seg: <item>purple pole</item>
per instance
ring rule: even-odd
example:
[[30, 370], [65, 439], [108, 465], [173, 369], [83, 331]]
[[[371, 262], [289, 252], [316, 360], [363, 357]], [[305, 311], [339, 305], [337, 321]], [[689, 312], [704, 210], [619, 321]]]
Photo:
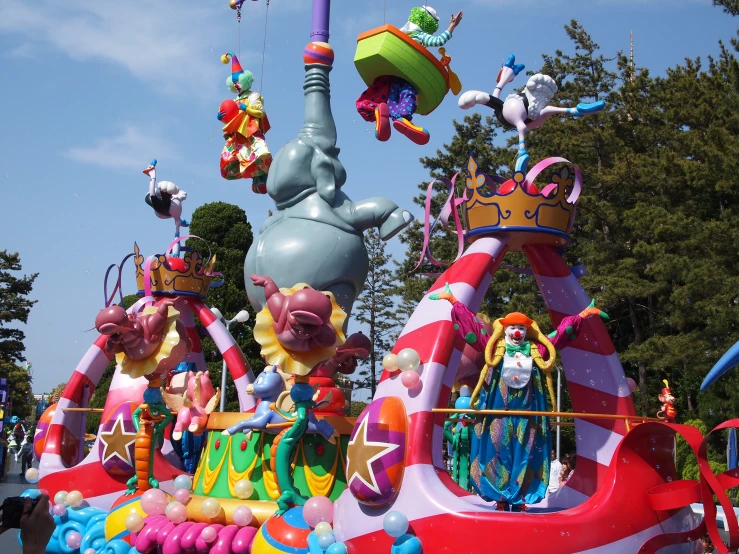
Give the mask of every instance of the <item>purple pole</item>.
[[313, 0], [312, 15], [312, 28], [310, 36], [312, 42], [324, 42], [328, 43], [329, 37], [330, 0]]

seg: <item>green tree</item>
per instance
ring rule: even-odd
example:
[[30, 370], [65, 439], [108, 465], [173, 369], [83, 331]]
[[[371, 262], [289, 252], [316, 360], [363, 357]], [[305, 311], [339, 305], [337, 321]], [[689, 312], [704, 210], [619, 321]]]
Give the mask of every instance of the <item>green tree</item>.
[[28, 298], [32, 291], [34, 282], [38, 274], [19, 277], [14, 273], [22, 271], [21, 261], [18, 253], [9, 253], [4, 249], [0, 254], [0, 377], [7, 379], [13, 404], [13, 414], [23, 418], [32, 415], [35, 405], [32, 393], [29, 375], [20, 363], [24, 361], [24, 344], [25, 334], [22, 330], [8, 326], [27, 322], [30, 311], [36, 301]]
[[365, 360], [360, 361], [361, 370], [356, 374], [355, 387], [361, 389], [370, 389], [371, 395], [375, 395], [378, 373], [382, 371], [381, 362], [383, 356], [391, 350], [398, 328], [397, 316], [395, 312], [396, 301], [393, 297], [395, 287], [391, 266], [392, 256], [385, 251], [386, 243], [381, 240], [376, 229], [371, 229], [364, 234], [364, 243], [369, 257], [369, 269], [363, 290], [354, 309], [354, 317], [356, 321], [368, 327], [371, 346], [370, 356]]
[[[212, 254], [216, 256], [215, 270], [224, 274], [224, 284], [209, 291], [207, 299], [207, 306], [218, 308], [226, 318], [231, 318], [245, 308], [250, 314], [252, 324], [255, 319], [255, 314], [248, 301], [244, 280], [244, 259], [253, 239], [252, 230], [245, 213], [240, 207], [222, 202], [215, 202], [200, 206], [193, 212], [189, 232], [204, 239], [206, 243], [195, 239], [187, 240], [188, 246], [196, 249], [205, 257], [208, 253], [208, 245]], [[260, 347], [253, 337], [251, 325], [247, 324], [233, 323], [230, 328], [231, 333], [244, 353], [255, 374], [259, 373], [264, 365], [259, 353]], [[213, 340], [208, 336], [201, 333], [203, 350], [211, 379], [215, 386], [220, 386], [222, 371], [222, 358]], [[226, 392], [226, 411], [239, 411], [237, 394], [233, 382], [229, 380]]]

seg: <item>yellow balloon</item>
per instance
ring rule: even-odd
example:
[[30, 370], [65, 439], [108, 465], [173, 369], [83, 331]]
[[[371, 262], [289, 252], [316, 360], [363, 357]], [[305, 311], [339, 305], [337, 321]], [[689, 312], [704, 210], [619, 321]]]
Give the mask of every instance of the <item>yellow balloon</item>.
[[394, 353], [389, 353], [383, 358], [382, 365], [385, 370], [390, 371], [394, 371], [398, 369], [398, 364], [397, 357]]
[[73, 490], [68, 493], [66, 497], [66, 505], [73, 508], [77, 508], [81, 506], [83, 502], [83, 496], [81, 492], [77, 490]]
[[254, 491], [254, 487], [251, 481], [244, 479], [237, 481], [234, 485], [234, 492], [238, 498], [243, 500], [250, 498]]
[[201, 511], [206, 517], [211, 518], [215, 518], [220, 512], [221, 508], [220, 504], [218, 500], [214, 498], [206, 498], [201, 505]]
[[132, 533], [139, 532], [144, 526], [144, 518], [139, 514], [134, 513], [127, 516], [125, 522], [125, 526], [128, 531]]

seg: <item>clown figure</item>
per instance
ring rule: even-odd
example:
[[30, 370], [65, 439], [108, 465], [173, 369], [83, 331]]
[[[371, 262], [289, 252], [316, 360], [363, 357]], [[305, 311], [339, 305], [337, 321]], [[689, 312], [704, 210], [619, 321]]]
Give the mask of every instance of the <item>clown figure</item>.
[[[387, 141], [391, 136], [390, 120], [395, 129], [416, 144], [423, 145], [428, 143], [430, 136], [427, 130], [411, 123], [412, 117], [417, 108], [417, 91], [413, 85], [399, 77], [385, 75], [376, 78], [371, 86], [365, 90], [356, 102], [357, 111], [366, 121], [375, 122], [375, 137], [381, 141]], [[433, 8], [426, 6], [413, 8], [407, 22], [400, 30], [425, 47], [442, 47], [452, 36], [453, 31], [462, 20], [462, 12], [451, 16], [449, 28], [438, 36], [433, 36], [439, 26], [439, 18]]]
[[[541, 331], [537, 323], [521, 313], [514, 312], [494, 322], [492, 334], [488, 334], [479, 319], [448, 291], [431, 296], [452, 302], [452, 321], [457, 332], [475, 349], [485, 354], [485, 365], [470, 399], [472, 409], [548, 412], [555, 406], [552, 382], [552, 374], [557, 350], [576, 337], [584, 319], [596, 315], [607, 316], [591, 305], [576, 316], [565, 317], [554, 332], [548, 336]], [[478, 417], [470, 437], [470, 478], [473, 489], [485, 500], [497, 502], [499, 510], [526, 511], [526, 505], [540, 502], [545, 496], [549, 480], [552, 439], [550, 417], [539, 415], [530, 416], [520, 415], [505, 416], [486, 415]]]
[[222, 178], [230, 180], [252, 178], [252, 191], [259, 194], [266, 194], [267, 173], [272, 161], [272, 156], [268, 149], [264, 134], [271, 128], [263, 106], [263, 99], [259, 93], [250, 90], [255, 77], [249, 70], [243, 70], [237, 57], [232, 53], [227, 53], [221, 57], [222, 63], [227, 64], [230, 56], [232, 67], [232, 73], [227, 79], [226, 83], [228, 88], [237, 95], [236, 100], [227, 100], [222, 103], [217, 116], [220, 121], [225, 122], [223, 130], [226, 143], [222, 152], [220, 164]]

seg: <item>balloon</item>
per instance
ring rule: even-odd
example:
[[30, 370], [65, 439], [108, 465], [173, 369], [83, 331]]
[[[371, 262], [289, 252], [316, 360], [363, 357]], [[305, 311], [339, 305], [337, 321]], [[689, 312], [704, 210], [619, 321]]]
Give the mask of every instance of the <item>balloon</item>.
[[131, 513], [126, 517], [125, 522], [125, 526], [128, 531], [132, 533], [140, 531], [144, 526], [144, 518], [140, 514], [136, 513]]
[[66, 503], [66, 498], [68, 494], [68, 492], [63, 490], [60, 490], [55, 494], [54, 499], [54, 504], [58, 504], [65, 505]]
[[412, 370], [402, 371], [401, 378], [401, 382], [405, 387], [409, 389], [413, 388], [418, 385], [420, 381], [420, 377], [418, 373]]
[[31, 467], [26, 471], [25, 476], [26, 479], [29, 483], [34, 484], [38, 482], [39, 478], [39, 473], [38, 469]]
[[383, 521], [383, 527], [386, 533], [392, 537], [399, 537], [403, 535], [407, 532], [409, 524], [407, 517], [402, 513], [398, 511], [393, 511], [386, 515]]
[[422, 554], [422, 543], [415, 535], [405, 534], [395, 540], [391, 551], [394, 554]]
[[83, 502], [83, 496], [81, 492], [77, 490], [73, 490], [68, 493], [65, 501], [68, 507], [77, 508], [81, 506]]
[[215, 528], [211, 526], [208, 526], [203, 529], [201, 533], [201, 537], [204, 542], [209, 543], [214, 542], [216, 539], [218, 534]]
[[234, 485], [234, 492], [238, 498], [243, 500], [248, 498], [252, 495], [254, 491], [254, 487], [251, 481], [244, 479], [237, 481]]
[[175, 500], [168, 503], [165, 509], [165, 516], [168, 517], [169, 511], [174, 505], [177, 505], [181, 503]]
[[318, 536], [318, 545], [321, 549], [325, 550], [332, 544], [336, 542], [335, 537], [334, 539], [333, 533], [328, 533]]
[[157, 488], [153, 488], [146, 491], [141, 497], [140, 504], [143, 511], [149, 515], [164, 515], [169, 499], [165, 492]]
[[325, 554], [348, 554], [347, 547], [342, 543], [334, 543], [329, 546]]
[[52, 511], [53, 515], [61, 517], [65, 515], [66, 513], [66, 507], [65, 505], [60, 503], [61, 504], [55, 504], [52, 509]]
[[201, 510], [202, 514], [209, 518], [213, 518], [217, 516], [220, 512], [221, 507], [219, 501], [215, 498], [206, 498], [201, 505]]
[[93, 548], [89, 548], [85, 550], [83, 554], [97, 554], [97, 551]]
[[418, 354], [413, 348], [405, 348], [398, 353], [397, 358], [397, 362], [398, 368], [402, 371], [416, 371], [422, 362]]
[[241, 505], [234, 509], [232, 515], [233, 521], [237, 526], [242, 527], [248, 526], [251, 522], [253, 518], [252, 510], [247, 506]]
[[307, 501], [303, 509], [303, 516], [306, 522], [311, 528], [315, 528], [320, 522], [326, 522], [330, 524], [333, 522], [333, 516], [334, 506], [331, 500], [324, 496], [314, 496]]
[[394, 353], [389, 353], [383, 358], [382, 363], [383, 368], [388, 371], [394, 371], [398, 369], [398, 362], [397, 357]]
[[321, 535], [334, 532], [333, 531], [331, 525], [326, 522], [321, 522], [316, 525], [315, 530], [316, 535], [320, 537]]
[[625, 378], [629, 388], [629, 389], [633, 394], [637, 388], [637, 384], [635, 380], [629, 377]]
[[187, 508], [183, 504], [177, 503], [174, 506], [170, 507], [169, 511], [167, 514], [168, 519], [173, 523], [178, 524], [185, 522], [187, 519]]
[[180, 475], [175, 478], [174, 482], [174, 486], [175, 490], [181, 489], [185, 489], [188, 491], [192, 490], [192, 486], [193, 482], [191, 477], [188, 475]]
[[174, 498], [179, 502], [185, 504], [190, 498], [190, 493], [188, 489], [184, 488], [178, 488], [174, 494]]
[[81, 544], [82, 540], [82, 535], [76, 531], [72, 531], [66, 535], [66, 545], [70, 548], [74, 550], [79, 548]]

